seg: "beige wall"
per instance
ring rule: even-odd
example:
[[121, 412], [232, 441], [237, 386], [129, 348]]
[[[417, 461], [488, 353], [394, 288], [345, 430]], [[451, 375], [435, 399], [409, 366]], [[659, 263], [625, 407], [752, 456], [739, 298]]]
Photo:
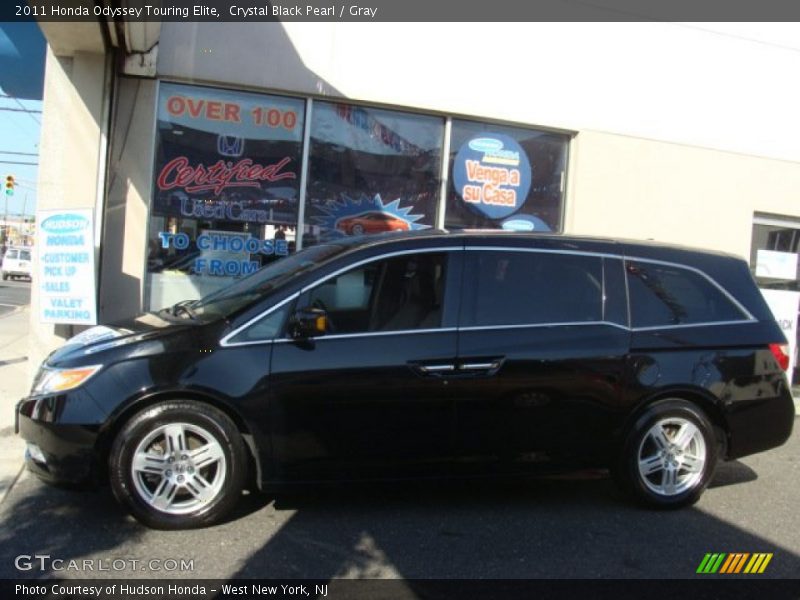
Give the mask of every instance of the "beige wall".
[[103, 254], [100, 277], [100, 290], [98, 311], [100, 322], [109, 322], [134, 315], [141, 310], [142, 295], [147, 247], [147, 218], [152, 182], [156, 81], [121, 77], [117, 80], [113, 122], [111, 128], [106, 203], [103, 228]]
[[800, 217], [800, 163], [763, 158], [683, 145], [591, 131], [581, 131], [573, 141], [568, 190], [565, 230], [570, 233], [657, 240], [727, 251], [749, 259], [753, 213], [763, 212]]
[[[102, 120], [105, 85], [105, 55], [78, 51], [69, 57], [57, 57], [48, 46], [46, 62], [37, 190], [37, 209], [60, 208], [95, 208], [98, 182], [98, 167], [101, 163]], [[40, 324], [38, 319], [40, 294], [35, 280], [32, 286], [29, 359], [30, 369], [35, 369], [46, 354], [59, 345], [71, 332], [68, 326]]]

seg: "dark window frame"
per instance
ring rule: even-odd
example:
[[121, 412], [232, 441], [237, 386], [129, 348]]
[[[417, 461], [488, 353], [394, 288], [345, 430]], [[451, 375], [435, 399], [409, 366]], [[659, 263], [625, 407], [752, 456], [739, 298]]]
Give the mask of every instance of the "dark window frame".
[[[514, 247], [498, 247], [494, 246], [488, 247], [473, 246], [465, 248], [465, 263], [464, 272], [469, 274], [465, 276], [461, 288], [462, 292], [458, 323], [459, 328], [464, 330], [524, 327], [538, 327], [556, 325], [574, 325], [601, 324], [606, 323], [606, 315], [604, 259], [606, 255], [602, 253], [586, 252], [573, 252], [534, 248]], [[478, 324], [478, 316], [468, 317], [467, 311], [477, 311], [477, 298], [466, 296], [467, 290], [476, 289], [481, 285], [486, 283], [480, 281], [478, 272], [474, 264], [470, 265], [470, 255], [478, 255], [483, 252], [536, 255], [551, 257], [555, 256], [576, 258], [580, 257], [596, 261], [594, 267], [599, 287], [597, 291], [598, 313], [598, 318], [592, 319], [570, 320], [526, 320], [515, 323]], [[466, 325], [467, 318], [473, 318], [475, 323]]]
[[[675, 328], [706, 326], [712, 326], [730, 323], [751, 322], [755, 319], [740, 302], [727, 290], [704, 271], [688, 265], [654, 259], [626, 256], [624, 258], [625, 280], [630, 327], [631, 331], [644, 331]], [[633, 297], [632, 281], [629, 268], [633, 263], [640, 263], [651, 265], [656, 268], [677, 270], [689, 274], [708, 286], [717, 293], [719, 298], [724, 301], [733, 312], [737, 313], [738, 318], [722, 318], [711, 320], [704, 319], [655, 324], [637, 324], [635, 304]], [[685, 281], [691, 281], [688, 277]]]

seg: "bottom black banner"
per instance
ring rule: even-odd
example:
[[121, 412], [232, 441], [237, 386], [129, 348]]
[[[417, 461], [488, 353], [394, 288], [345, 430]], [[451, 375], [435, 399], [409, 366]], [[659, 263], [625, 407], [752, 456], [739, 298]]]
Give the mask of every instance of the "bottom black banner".
[[800, 580], [755, 579], [744, 576], [698, 580], [391, 580], [231, 580], [142, 580], [138, 579], [54, 580], [1, 580], [0, 585], [0, 598], [68, 600], [88, 599], [115, 600], [147, 599], [152, 600], [179, 600], [189, 598], [201, 600], [230, 599], [246, 600], [256, 598], [336, 600], [340, 599], [399, 600], [442, 600], [479, 598], [511, 600], [525, 598], [548, 599], [585, 597], [594, 600], [647, 597], [647, 599], [685, 597], [699, 600], [767, 597], [771, 600], [800, 599]]

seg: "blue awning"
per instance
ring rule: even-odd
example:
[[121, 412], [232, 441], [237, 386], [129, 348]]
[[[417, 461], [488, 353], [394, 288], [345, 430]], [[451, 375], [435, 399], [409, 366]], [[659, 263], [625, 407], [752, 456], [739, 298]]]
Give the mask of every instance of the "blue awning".
[[42, 100], [46, 44], [45, 39], [38, 25], [34, 20], [29, 22], [0, 23], [0, 86], [6, 94], [17, 98], [31, 100]]

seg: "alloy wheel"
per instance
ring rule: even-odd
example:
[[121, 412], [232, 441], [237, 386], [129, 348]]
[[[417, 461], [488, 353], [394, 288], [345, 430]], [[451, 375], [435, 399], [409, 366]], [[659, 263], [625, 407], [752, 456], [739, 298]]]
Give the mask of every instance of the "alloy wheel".
[[650, 490], [659, 495], [668, 497], [678, 495], [694, 487], [703, 478], [707, 453], [706, 443], [702, 431], [691, 421], [681, 417], [667, 417], [656, 422], [643, 437], [638, 452], [638, 471], [642, 482]]
[[156, 428], [143, 438], [134, 451], [131, 463], [131, 473], [134, 487], [142, 499], [154, 509], [172, 515], [187, 514], [207, 505], [219, 495], [225, 480], [227, 464], [222, 446], [210, 432], [199, 426], [182, 422], [163, 425]]

